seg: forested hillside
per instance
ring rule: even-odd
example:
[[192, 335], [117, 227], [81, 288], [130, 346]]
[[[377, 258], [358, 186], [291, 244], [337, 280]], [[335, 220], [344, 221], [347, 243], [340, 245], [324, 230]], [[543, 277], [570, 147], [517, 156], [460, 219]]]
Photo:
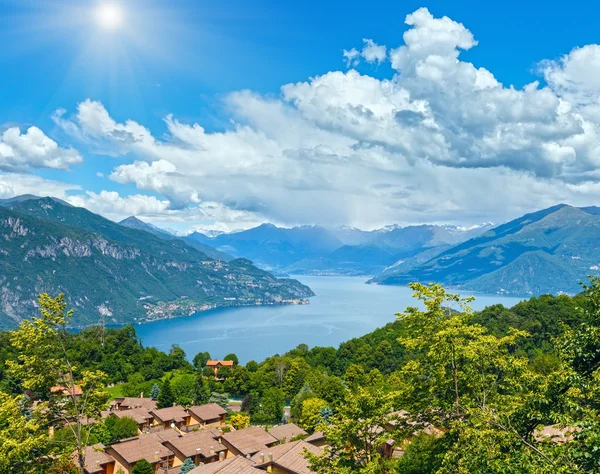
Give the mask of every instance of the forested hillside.
[[296, 302], [313, 294], [309, 288], [293, 279], [278, 279], [267, 272], [256, 268], [249, 260], [237, 259], [227, 262], [213, 259], [178, 239], [164, 239], [145, 231], [122, 226], [82, 208], [74, 207], [51, 198], [29, 199], [2, 202], [0, 213], [0, 328], [15, 327], [22, 319], [35, 315], [37, 294], [45, 292], [63, 292], [70, 305], [77, 309], [76, 316], [71, 323], [77, 326], [95, 324], [102, 320], [107, 323], [120, 324], [187, 315], [197, 311], [218, 307], [251, 304], [275, 304]]

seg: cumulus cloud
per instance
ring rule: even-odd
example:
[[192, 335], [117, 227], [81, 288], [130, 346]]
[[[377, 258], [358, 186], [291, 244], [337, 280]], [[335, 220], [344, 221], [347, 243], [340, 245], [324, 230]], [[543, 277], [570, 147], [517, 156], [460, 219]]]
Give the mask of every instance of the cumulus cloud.
[[83, 160], [77, 151], [71, 148], [60, 148], [57, 143], [44, 134], [39, 128], [32, 126], [24, 133], [17, 127], [8, 128], [0, 136], [0, 170], [18, 171], [30, 168], [47, 168], [63, 170], [67, 170], [70, 166], [80, 164]]
[[26, 173], [4, 172], [0, 172], [0, 199], [3, 199], [25, 194], [42, 195], [56, 197], [62, 199], [67, 199], [69, 191], [75, 191], [80, 190], [80, 186], [47, 179], [31, 174]]
[[491, 71], [462, 60], [461, 53], [478, 45], [472, 33], [462, 24], [447, 17], [436, 18], [424, 7], [405, 17], [408, 28], [400, 45], [390, 48], [365, 38], [362, 48], [343, 51], [349, 67], [356, 68], [361, 60], [371, 63], [389, 61], [394, 74], [382, 80], [354, 70], [335, 71], [301, 82], [282, 86], [280, 97], [267, 97], [244, 90], [227, 95], [225, 103], [231, 113], [232, 127], [221, 132], [208, 132], [199, 124], [184, 123], [172, 116], [164, 117], [167, 134], [157, 138], [145, 126], [133, 120], [117, 123], [101, 103], [90, 100], [81, 103], [71, 118], [61, 111], [54, 120], [72, 135], [102, 143], [118, 154], [135, 157], [116, 165], [109, 177], [114, 183], [135, 185], [139, 189], [165, 196], [166, 208], [155, 212], [176, 219], [188, 213], [205, 216], [210, 202], [215, 219], [235, 216], [247, 223], [265, 220], [290, 224], [325, 222], [371, 227], [392, 222], [496, 220], [511, 217], [519, 213], [565, 201], [575, 204], [598, 203], [600, 149], [597, 122], [600, 117], [600, 46], [592, 45], [577, 49], [560, 59], [539, 64], [546, 86], [534, 81], [521, 89], [499, 83]]

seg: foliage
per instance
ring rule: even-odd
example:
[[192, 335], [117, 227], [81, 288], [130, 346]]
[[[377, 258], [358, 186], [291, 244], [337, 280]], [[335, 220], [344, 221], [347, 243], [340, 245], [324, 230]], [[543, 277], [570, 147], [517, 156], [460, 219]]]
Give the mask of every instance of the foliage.
[[239, 361], [237, 355], [233, 353], [230, 353], [225, 356], [223, 360], [228, 361], [233, 361], [235, 366], [239, 365]]
[[282, 391], [279, 389], [274, 387], [265, 390], [260, 400], [260, 404], [257, 411], [252, 414], [252, 420], [254, 423], [269, 424], [275, 424], [281, 422], [284, 414], [284, 410], [285, 402]]
[[229, 399], [229, 395], [228, 393], [224, 393], [212, 392], [209, 399], [209, 403], [215, 403], [225, 409], [228, 409]]
[[150, 392], [150, 397], [151, 399], [156, 401], [160, 392], [160, 388], [159, 388], [158, 384], [154, 383]]
[[233, 415], [232, 415], [230, 419], [230, 424], [237, 430], [245, 428], [249, 426], [250, 426], [250, 417], [247, 415], [243, 413], [237, 413]]
[[197, 376], [194, 374], [183, 374], [171, 381], [171, 386], [176, 405], [177, 404], [183, 406], [188, 406], [193, 405], [197, 397]]
[[303, 401], [301, 416], [299, 422], [300, 426], [306, 430], [311, 432], [314, 431], [317, 426], [326, 421], [320, 416], [323, 409], [327, 408], [327, 402], [318, 398], [312, 398]]
[[106, 419], [114, 418], [114, 422], [109, 422], [107, 425], [111, 438], [111, 442], [115, 442], [135, 436], [138, 434], [138, 425], [136, 421], [130, 417], [126, 417], [118, 418], [115, 416], [111, 416]]
[[179, 474], [186, 474], [192, 470], [196, 467], [194, 463], [191, 458], [186, 458], [180, 468]]
[[154, 470], [152, 466], [147, 460], [143, 459], [139, 461], [135, 463], [135, 465], [131, 471], [131, 474], [154, 474]]
[[195, 370], [200, 370], [205, 367], [207, 362], [211, 359], [210, 353], [206, 352], [199, 352], [194, 356], [193, 361], [193, 366], [197, 369]]
[[160, 409], [169, 407], [173, 406], [175, 401], [175, 397], [173, 394], [171, 386], [171, 382], [170, 378], [166, 378], [163, 383], [161, 387], [157, 401], [157, 408]]

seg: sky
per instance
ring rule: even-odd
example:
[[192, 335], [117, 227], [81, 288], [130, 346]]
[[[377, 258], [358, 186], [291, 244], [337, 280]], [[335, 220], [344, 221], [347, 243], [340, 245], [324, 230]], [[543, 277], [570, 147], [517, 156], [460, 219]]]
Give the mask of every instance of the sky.
[[132, 214], [156, 225], [181, 231], [244, 229], [266, 222], [286, 226], [319, 224], [342, 225], [371, 229], [391, 224], [502, 222], [561, 202], [576, 205], [600, 205], [600, 34], [595, 23], [600, 6], [585, 2], [378, 1], [362, 2], [347, 1], [147, 0], [0, 0], [0, 199], [22, 194], [53, 195], [117, 221]]

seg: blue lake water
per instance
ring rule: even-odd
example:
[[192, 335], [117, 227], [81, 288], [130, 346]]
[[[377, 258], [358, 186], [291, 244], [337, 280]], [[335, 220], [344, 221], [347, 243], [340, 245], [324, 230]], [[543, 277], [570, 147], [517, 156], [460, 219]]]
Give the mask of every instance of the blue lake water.
[[[342, 342], [365, 334], [394, 320], [395, 314], [416, 303], [408, 287], [396, 286], [366, 285], [365, 278], [297, 276], [297, 279], [311, 287], [316, 294], [307, 305], [248, 307], [221, 309], [198, 313], [189, 317], [163, 320], [135, 326], [144, 346], [153, 346], [166, 351], [173, 344], [180, 344], [190, 359], [198, 352], [208, 351], [213, 358], [220, 358], [229, 353], [235, 353], [243, 364], [252, 359], [260, 361], [274, 354], [281, 354], [303, 343], [313, 346], [337, 346]], [[495, 295], [477, 295], [472, 308], [479, 309], [492, 304], [501, 303], [508, 307], [517, 303], [521, 299]]]

